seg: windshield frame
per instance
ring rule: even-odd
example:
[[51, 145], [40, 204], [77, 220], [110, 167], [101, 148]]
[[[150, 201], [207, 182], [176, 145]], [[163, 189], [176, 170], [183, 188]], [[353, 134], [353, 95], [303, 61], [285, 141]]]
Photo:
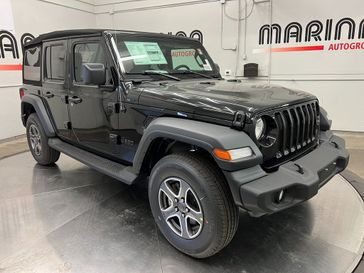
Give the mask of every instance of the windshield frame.
[[[141, 75], [147, 81], [165, 81], [165, 78], [158, 76], [157, 74], [153, 75], [151, 74], [147, 75], [141, 72], [139, 73], [128, 73], [125, 68], [117, 46], [116, 34], [121, 41], [126, 41], [129, 39], [137, 40], [138, 39], [155, 39], [157, 43], [159, 39], [160, 40], [170, 40], [177, 41], [179, 40], [184, 43], [189, 42], [187, 43], [195, 44], [194, 46], [200, 49], [207, 60], [208, 60], [212, 70], [211, 71], [205, 70], [189, 70], [185, 69], [178, 73], [178, 71], [172, 71], [172, 73], [165, 73], [168, 75], [185, 75], [181, 80], [186, 79], [196, 79], [196, 74], [186, 74], [185, 71], [194, 71], [217, 79], [221, 77], [220, 73], [215, 63], [202, 43], [196, 39], [189, 38], [185, 37], [180, 37], [172, 35], [152, 33], [145, 33], [117, 31], [109, 30], [111, 31], [107, 31], [111, 46], [110, 50], [111, 49], [116, 57], [118, 65], [122, 75], [121, 75], [124, 81], [132, 80], [136, 78], [140, 80]], [[187, 75], [192, 75], [188, 78]], [[199, 77], [203, 78], [202, 76]]]

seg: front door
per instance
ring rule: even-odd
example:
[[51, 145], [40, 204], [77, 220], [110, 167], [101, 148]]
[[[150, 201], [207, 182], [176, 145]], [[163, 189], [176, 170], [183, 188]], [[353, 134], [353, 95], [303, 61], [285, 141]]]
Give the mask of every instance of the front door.
[[67, 40], [57, 41], [44, 43], [43, 50], [43, 79], [42, 96], [46, 101], [46, 105], [52, 117], [57, 133], [61, 138], [70, 139], [71, 137], [71, 133], [69, 120], [67, 100], [68, 92], [68, 84], [69, 84], [66, 71], [67, 55]]
[[[117, 91], [109, 86], [113, 86], [113, 82], [110, 71], [111, 63], [111, 58], [108, 56], [105, 43], [99, 36], [94, 38], [87, 38], [73, 39], [69, 41], [70, 75], [69, 107], [71, 124], [75, 139], [82, 147], [108, 157], [118, 158], [120, 151], [120, 146], [116, 132], [118, 126], [119, 118], [116, 109], [118, 98]], [[86, 85], [83, 80], [82, 71], [82, 65], [85, 63], [101, 63], [105, 65], [106, 69], [106, 79], [105, 86]]]

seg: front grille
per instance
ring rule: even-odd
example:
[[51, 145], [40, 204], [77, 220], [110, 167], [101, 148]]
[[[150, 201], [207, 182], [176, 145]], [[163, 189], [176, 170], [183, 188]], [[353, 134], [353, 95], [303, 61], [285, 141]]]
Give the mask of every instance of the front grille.
[[264, 158], [264, 167], [269, 168], [276, 167], [284, 162], [304, 153], [311, 149], [317, 145], [319, 122], [319, 106], [317, 101], [311, 101], [281, 109], [271, 112], [269, 115], [275, 119], [278, 131], [278, 137], [275, 146], [265, 150], [267, 151], [262, 150]]

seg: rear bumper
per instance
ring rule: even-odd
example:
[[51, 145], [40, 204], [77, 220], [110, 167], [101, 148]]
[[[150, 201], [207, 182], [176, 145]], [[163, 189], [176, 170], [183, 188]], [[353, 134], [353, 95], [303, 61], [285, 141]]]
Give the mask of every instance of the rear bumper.
[[[344, 140], [334, 135], [329, 131], [321, 133], [320, 144], [315, 150], [296, 160], [288, 162], [280, 166], [278, 171], [271, 173], [267, 173], [259, 166], [233, 172], [225, 172], [225, 175], [232, 190], [233, 196], [236, 204], [244, 208], [253, 216], [261, 216], [265, 214], [270, 214], [288, 208], [301, 202], [307, 200], [316, 195], [319, 189], [335, 175], [345, 169], [349, 160], [349, 155], [346, 149]], [[279, 194], [283, 189], [283, 200], [278, 201]]]

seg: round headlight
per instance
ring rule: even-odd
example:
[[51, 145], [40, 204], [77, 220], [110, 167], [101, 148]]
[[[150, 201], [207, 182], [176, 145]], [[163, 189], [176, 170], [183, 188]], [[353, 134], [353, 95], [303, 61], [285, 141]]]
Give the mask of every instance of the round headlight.
[[255, 121], [255, 133], [256, 139], [259, 143], [261, 147], [268, 148], [272, 146], [276, 142], [278, 135], [278, 127], [275, 119], [269, 115], [265, 115]]
[[265, 123], [263, 119], [261, 118], [259, 118], [256, 122], [255, 131], [255, 135], [257, 140], [259, 140], [262, 136], [264, 132], [265, 128]]

